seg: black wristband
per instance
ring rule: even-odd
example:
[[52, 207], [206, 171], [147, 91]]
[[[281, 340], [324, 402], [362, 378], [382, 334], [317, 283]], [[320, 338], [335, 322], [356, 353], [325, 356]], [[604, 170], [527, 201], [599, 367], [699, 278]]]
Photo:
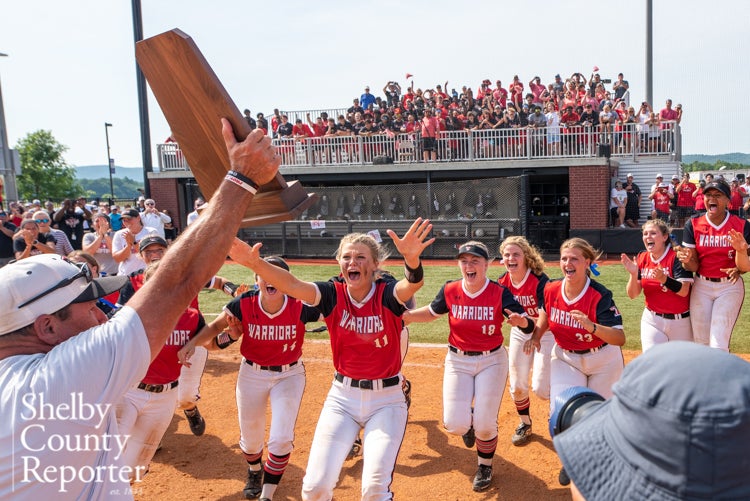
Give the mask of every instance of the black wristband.
[[232, 339], [230, 335], [229, 335], [227, 331], [223, 331], [217, 335], [215, 339], [215, 342], [218, 348], [223, 350], [238, 340]]
[[682, 286], [682, 283], [675, 279], [671, 277], [667, 277], [667, 278], [664, 284], [661, 284], [669, 290], [673, 292], [677, 293], [681, 290]]
[[238, 287], [236, 284], [232, 283], [233, 282], [226, 281], [223, 287], [223, 291], [227, 294], [233, 297]]
[[527, 325], [525, 327], [521, 328], [521, 331], [526, 334], [528, 334], [533, 333], [533, 332], [535, 328], [535, 322], [529, 317], [527, 317], [527, 321], [528, 321]]
[[251, 186], [255, 189], [259, 189], [259, 185], [252, 180], [248, 177], [234, 170], [229, 170], [226, 174], [235, 177], [245, 183]]
[[418, 266], [415, 270], [411, 268], [404, 262], [405, 277], [409, 283], [421, 283], [424, 277], [424, 273], [421, 261], [421, 259]]

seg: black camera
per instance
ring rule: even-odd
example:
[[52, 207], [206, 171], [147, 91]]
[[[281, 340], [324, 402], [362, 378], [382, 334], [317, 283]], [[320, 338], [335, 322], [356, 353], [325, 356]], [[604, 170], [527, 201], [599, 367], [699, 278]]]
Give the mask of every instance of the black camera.
[[605, 400], [602, 396], [586, 387], [576, 386], [567, 389], [557, 396], [555, 400], [554, 411], [551, 416], [549, 422], [549, 428], [550, 436], [554, 438], [556, 435], [565, 431], [582, 419]]
[[605, 84], [609, 84], [613, 81], [610, 79], [602, 79], [601, 82]]

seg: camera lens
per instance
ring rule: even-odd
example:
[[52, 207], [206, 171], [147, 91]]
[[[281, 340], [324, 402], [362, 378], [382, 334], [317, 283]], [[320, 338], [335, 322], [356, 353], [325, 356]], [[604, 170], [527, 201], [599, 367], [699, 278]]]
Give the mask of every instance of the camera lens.
[[577, 386], [569, 388], [556, 397], [555, 402], [554, 411], [549, 420], [549, 428], [550, 436], [554, 438], [558, 434], [563, 432], [568, 429], [582, 419], [605, 400], [601, 395], [584, 387]]

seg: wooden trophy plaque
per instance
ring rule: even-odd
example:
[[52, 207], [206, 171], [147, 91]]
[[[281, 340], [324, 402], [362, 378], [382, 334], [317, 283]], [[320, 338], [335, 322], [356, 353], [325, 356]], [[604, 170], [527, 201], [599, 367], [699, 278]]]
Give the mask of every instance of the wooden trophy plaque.
[[[178, 28], [141, 41], [136, 44], [136, 58], [171, 128], [173, 134], [204, 195], [210, 198], [231, 168], [221, 130], [220, 118], [227, 118], [232, 125], [238, 141], [243, 141], [252, 130], [192, 39]], [[307, 194], [298, 181], [286, 182], [279, 173], [272, 182], [262, 185], [247, 210], [242, 222], [241, 227], [264, 225], [295, 218], [316, 201], [316, 194]]]

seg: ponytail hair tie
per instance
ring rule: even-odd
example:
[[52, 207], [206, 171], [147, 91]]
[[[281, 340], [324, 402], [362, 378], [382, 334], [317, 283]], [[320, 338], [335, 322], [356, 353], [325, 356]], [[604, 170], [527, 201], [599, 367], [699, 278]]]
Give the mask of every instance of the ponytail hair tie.
[[600, 276], [600, 273], [597, 268], [598, 268], [598, 264], [596, 263], [592, 263], [589, 267], [590, 271], [595, 275], [593, 276]]

